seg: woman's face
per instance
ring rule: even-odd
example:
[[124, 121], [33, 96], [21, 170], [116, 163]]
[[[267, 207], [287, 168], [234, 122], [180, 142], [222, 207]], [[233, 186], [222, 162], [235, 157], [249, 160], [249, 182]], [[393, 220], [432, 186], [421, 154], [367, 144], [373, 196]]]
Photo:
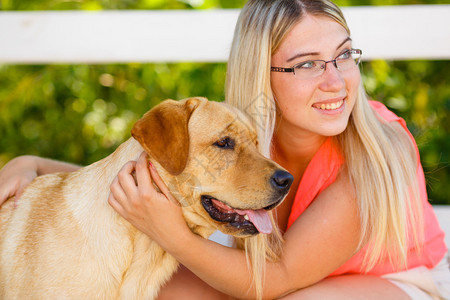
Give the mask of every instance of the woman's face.
[[[278, 113], [277, 126], [276, 130], [295, 130], [296, 134], [305, 135], [315, 134], [323, 136], [333, 136], [339, 134], [346, 128], [350, 114], [354, 106], [360, 80], [359, 68], [355, 67], [342, 71], [337, 70], [333, 63], [327, 63], [325, 72], [318, 77], [297, 79], [292, 73], [280, 72], [271, 72], [271, 86], [277, 105]], [[312, 60], [332, 60], [347, 50], [352, 49], [352, 43], [345, 28], [328, 17], [306, 15], [287, 35], [272, 57], [271, 66], [289, 68], [296, 64]]]

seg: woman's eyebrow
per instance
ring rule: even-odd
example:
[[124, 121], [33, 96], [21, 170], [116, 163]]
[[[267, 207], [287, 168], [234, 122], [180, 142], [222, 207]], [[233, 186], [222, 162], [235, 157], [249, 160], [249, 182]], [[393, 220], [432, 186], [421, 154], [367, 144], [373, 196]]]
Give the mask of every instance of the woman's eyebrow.
[[[309, 52], [307, 53], [300, 53], [295, 55], [287, 60], [286, 62], [289, 62], [298, 58], [305, 56], [319, 55], [319, 53], [317, 52]], [[338, 49], [347, 42], [353, 40], [349, 37], [347, 37], [344, 41], [340, 43], [336, 49]]]
[[287, 60], [286, 62], [289, 62], [301, 57], [306, 56], [319, 55], [319, 53], [317, 52], [309, 52], [307, 53], [300, 53], [295, 55]]

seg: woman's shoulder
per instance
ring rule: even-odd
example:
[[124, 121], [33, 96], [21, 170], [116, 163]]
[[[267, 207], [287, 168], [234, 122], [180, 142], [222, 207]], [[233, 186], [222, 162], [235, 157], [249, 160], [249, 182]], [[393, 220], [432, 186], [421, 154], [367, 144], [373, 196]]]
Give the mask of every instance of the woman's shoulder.
[[370, 100], [369, 99], [369, 103], [372, 108], [376, 112], [386, 121], [389, 122], [398, 121], [402, 122], [403, 120], [402, 118], [398, 116], [387, 108], [384, 104], [378, 101]]
[[406, 122], [404, 119], [398, 116], [393, 112], [388, 109], [383, 103], [376, 101], [370, 100], [369, 103], [370, 105], [379, 116], [387, 122], [390, 123], [390, 127], [395, 131], [394, 137], [395, 141], [401, 143], [408, 152], [413, 160], [417, 162], [419, 158], [419, 153], [413, 136], [407, 127]]

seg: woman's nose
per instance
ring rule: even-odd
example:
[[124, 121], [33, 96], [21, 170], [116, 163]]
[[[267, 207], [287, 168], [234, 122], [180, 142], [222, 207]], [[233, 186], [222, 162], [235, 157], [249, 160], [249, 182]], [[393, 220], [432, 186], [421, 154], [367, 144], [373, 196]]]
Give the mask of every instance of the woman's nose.
[[322, 79], [320, 84], [320, 88], [325, 91], [338, 91], [342, 90], [345, 86], [345, 81], [341, 73], [332, 62], [331, 62], [326, 65], [326, 68], [323, 74], [321, 75]]

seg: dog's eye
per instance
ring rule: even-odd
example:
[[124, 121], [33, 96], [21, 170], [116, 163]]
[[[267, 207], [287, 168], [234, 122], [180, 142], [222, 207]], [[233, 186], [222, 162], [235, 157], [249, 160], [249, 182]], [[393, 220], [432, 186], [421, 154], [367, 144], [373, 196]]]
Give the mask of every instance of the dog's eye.
[[220, 140], [215, 142], [213, 145], [220, 148], [225, 149], [234, 149], [235, 144], [234, 140], [229, 137], [225, 137]]

